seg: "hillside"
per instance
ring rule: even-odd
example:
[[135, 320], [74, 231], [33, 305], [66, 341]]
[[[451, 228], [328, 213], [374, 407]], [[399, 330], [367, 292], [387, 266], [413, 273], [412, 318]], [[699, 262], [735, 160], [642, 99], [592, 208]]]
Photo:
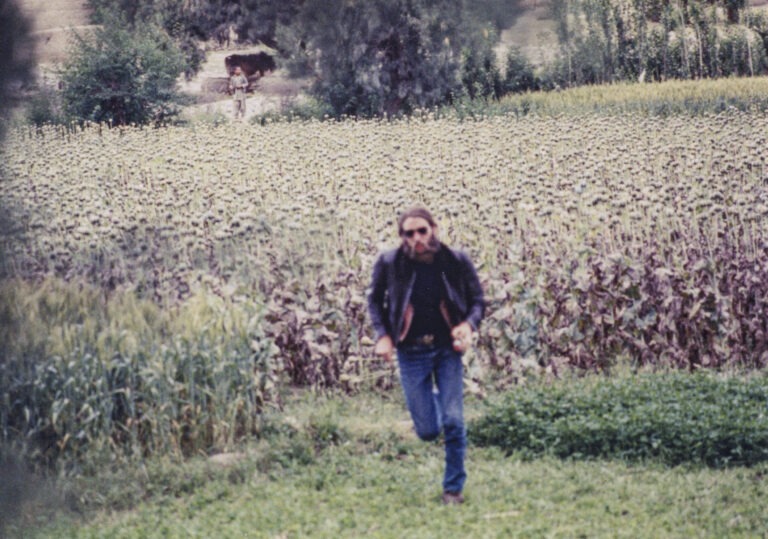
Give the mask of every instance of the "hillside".
[[[47, 73], [65, 58], [72, 30], [88, 28], [89, 14], [86, 0], [18, 0], [20, 7], [32, 22], [33, 34], [37, 39], [37, 59], [40, 72]], [[501, 63], [510, 47], [518, 47], [527, 58], [535, 65], [543, 64], [553, 58], [557, 45], [554, 21], [550, 16], [550, 0], [521, 0], [522, 10], [511, 26], [501, 32], [499, 43], [495, 49]], [[224, 57], [229, 54], [254, 52], [254, 48], [239, 50], [211, 50], [199, 74], [192, 81], [182, 81], [182, 87], [185, 92], [196, 97], [198, 104], [190, 108], [189, 114], [230, 114], [230, 100], [221, 94], [205, 94], [205, 82], [226, 76], [224, 69]], [[289, 80], [281, 70], [264, 77], [258, 84], [249, 102], [248, 115], [258, 114], [276, 109], [300, 99], [308, 81]], [[748, 0], [752, 8], [768, 9], [768, 0]]]
[[[33, 22], [34, 32], [38, 39], [38, 58], [40, 64], [45, 65], [61, 61], [65, 56], [69, 31], [73, 28], [78, 28], [88, 25], [88, 10], [86, 0], [18, 0], [20, 6]], [[549, 14], [549, 0], [522, 0], [522, 12], [513, 25], [502, 32], [500, 42], [496, 50], [502, 58], [510, 46], [518, 46], [530, 60], [537, 64], [550, 58], [556, 41], [554, 33], [554, 23]], [[747, 4], [754, 8], [768, 8], [768, 0], [749, 0]]]
[[89, 13], [85, 0], [17, 0], [23, 13], [25, 13], [32, 23], [33, 34], [37, 40], [37, 56], [39, 67], [44, 68], [61, 61], [65, 58], [71, 29], [81, 29], [87, 27]]

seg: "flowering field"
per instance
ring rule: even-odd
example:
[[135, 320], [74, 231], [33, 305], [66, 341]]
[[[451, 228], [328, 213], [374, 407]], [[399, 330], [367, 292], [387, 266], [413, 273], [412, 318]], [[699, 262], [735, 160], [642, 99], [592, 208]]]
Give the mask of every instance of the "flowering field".
[[[444, 241], [466, 248], [478, 261], [492, 305], [491, 318], [516, 327], [518, 318], [507, 312], [523, 299], [568, 340], [558, 347], [580, 358], [578, 319], [601, 314], [600, 328], [656, 326], [665, 340], [674, 325], [708, 321], [709, 335], [690, 334], [690, 338], [705, 339], [688, 360], [762, 362], [762, 347], [723, 349], [731, 320], [738, 296], [759, 283], [768, 212], [767, 117], [726, 112], [714, 117], [657, 119], [624, 117], [509, 120], [502, 117], [475, 122], [425, 121], [292, 124], [280, 123], [262, 127], [132, 130], [89, 129], [73, 134], [54, 130], [16, 134], [6, 153], [2, 197], [14, 212], [23, 236], [10, 250], [9, 271], [28, 280], [52, 276], [91, 283], [106, 291], [127, 288], [167, 306], [184, 300], [201, 284], [219, 293], [294, 304], [297, 310], [312, 311], [321, 298], [349, 309], [362, 303], [372, 261], [379, 249], [397, 243], [394, 220], [398, 211], [414, 201], [424, 203], [439, 216]], [[642, 299], [655, 288], [664, 293], [661, 302], [684, 319], [662, 320], [660, 312], [644, 312]], [[661, 350], [651, 356], [639, 342], [637, 359], [657, 360], [670, 357]], [[732, 266], [745, 281], [720, 282]], [[761, 308], [762, 294], [754, 294], [742, 307]], [[615, 309], [592, 314], [604, 302]], [[342, 329], [363, 334], [356, 323]], [[685, 328], [677, 328], [680, 347]]]
[[[373, 261], [380, 248], [396, 245], [396, 213], [411, 203], [424, 203], [436, 213], [445, 242], [467, 249], [477, 264], [490, 305], [469, 372], [481, 379], [485, 370], [510, 380], [528, 369], [609, 369], [618, 361], [693, 369], [710, 366], [763, 367], [768, 361], [768, 164], [768, 115], [735, 111], [696, 116], [652, 117], [634, 114], [497, 117], [466, 121], [426, 117], [400, 121], [298, 122], [157, 129], [91, 127], [74, 132], [52, 127], [12, 133], [2, 156], [0, 194], [13, 226], [5, 227], [3, 263], [6, 277], [44, 285], [4, 287], [4, 314], [17, 322], [18, 336], [7, 354], [28, 358], [38, 354], [120, 364], [127, 374], [140, 356], [145, 363], [168, 353], [198, 356], [197, 372], [176, 378], [184, 401], [205, 376], [219, 379], [205, 365], [254, 353], [266, 364], [252, 407], [269, 400], [270, 380], [353, 390], [365, 383], [389, 385], [392, 372], [373, 361], [363, 298]], [[245, 428], [242, 402], [227, 412], [232, 424], [224, 436], [212, 426], [200, 436], [211, 442]], [[202, 339], [191, 348], [168, 345], [174, 332]], [[66, 405], [74, 427], [88, 417], [80, 405]], [[190, 433], [170, 425], [182, 446]], [[213, 395], [192, 411], [213, 409]], [[235, 334], [242, 347], [227, 340]], [[134, 435], [147, 437], [135, 424]]]

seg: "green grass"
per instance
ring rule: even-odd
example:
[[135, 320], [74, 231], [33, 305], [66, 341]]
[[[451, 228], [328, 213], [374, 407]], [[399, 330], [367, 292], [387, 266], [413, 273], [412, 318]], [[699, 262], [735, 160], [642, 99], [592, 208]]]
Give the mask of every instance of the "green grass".
[[721, 112], [731, 109], [743, 111], [765, 111], [768, 107], [768, 77], [706, 79], [702, 80], [673, 80], [655, 83], [638, 83], [624, 82], [612, 84], [579, 86], [561, 91], [544, 91], [508, 95], [497, 101], [464, 101], [444, 111], [449, 115], [453, 113], [460, 118], [469, 118], [510, 114], [516, 116], [535, 115], [548, 116], [571, 115], [610, 115], [639, 114], [643, 116], [700, 115]]
[[[307, 394], [291, 402], [284, 411], [270, 418], [272, 429], [265, 438], [244, 448], [243, 458], [228, 467], [215, 466], [203, 458], [179, 463], [148, 463], [140, 474], [120, 469], [100, 481], [83, 479], [69, 496], [81, 495], [91, 488], [91, 504], [79, 518], [64, 512], [50, 524], [36, 530], [13, 527], [10, 531], [28, 537], [363, 537], [760, 537], [768, 533], [768, 518], [764, 510], [767, 465], [719, 470], [694, 466], [669, 468], [658, 464], [630, 464], [619, 461], [597, 460], [584, 462], [544, 458], [532, 460], [506, 456], [498, 449], [470, 447], [467, 464], [469, 476], [464, 507], [443, 507], [439, 501], [443, 451], [439, 443], [422, 443], [411, 433], [407, 415], [400, 398], [370, 396], [322, 398]], [[112, 485], [112, 499], [102, 498], [99, 511], [93, 493], [108, 486]], [[471, 399], [467, 404], [468, 416], [476, 416], [484, 407]], [[131, 499], [119, 503], [121, 493]], [[130, 507], [116, 512], [115, 507]]]
[[[506, 115], [518, 117], [527, 116], [579, 116], [592, 115], [619, 116], [627, 114], [637, 114], [650, 117], [665, 117], [677, 115], [696, 116], [721, 113], [731, 109], [746, 112], [768, 111], [768, 76], [688, 80], [671, 80], [645, 83], [625, 82], [597, 85], [586, 85], [560, 90], [537, 91], [506, 95], [497, 100], [479, 98], [475, 99], [463, 98], [436, 110], [419, 110], [412, 116], [456, 118], [462, 120]], [[307, 104], [279, 112], [271, 112], [253, 117], [251, 122], [264, 125], [272, 122], [288, 122], [313, 119], [321, 121], [329, 118], [328, 110], [311, 99]], [[207, 118], [193, 118], [192, 123], [212, 123]]]
[[363, 537], [434, 537], [574, 536], [631, 537], [751, 536], [768, 531], [761, 501], [768, 491], [759, 471], [747, 470], [725, 473], [637, 468], [615, 463], [567, 463], [548, 459], [530, 462], [506, 459], [493, 450], [477, 450], [470, 452], [467, 503], [462, 507], [442, 507], [438, 501], [441, 454], [439, 446], [410, 452], [405, 458], [390, 460], [376, 454], [351, 457], [339, 451], [330, 452], [316, 463], [296, 472], [274, 477], [256, 472], [239, 486], [220, 480], [188, 496], [140, 506], [136, 511], [117, 515], [103, 515], [86, 525], [49, 527], [41, 536], [74, 537]]

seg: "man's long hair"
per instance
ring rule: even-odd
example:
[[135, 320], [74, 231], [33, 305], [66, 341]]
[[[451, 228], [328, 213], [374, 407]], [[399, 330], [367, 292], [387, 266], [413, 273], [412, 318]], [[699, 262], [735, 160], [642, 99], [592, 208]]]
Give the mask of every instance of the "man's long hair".
[[407, 209], [400, 214], [398, 218], [398, 233], [401, 237], [404, 234], [403, 227], [404, 222], [409, 218], [422, 218], [426, 220], [433, 229], [438, 225], [429, 210], [422, 206], [414, 206]]

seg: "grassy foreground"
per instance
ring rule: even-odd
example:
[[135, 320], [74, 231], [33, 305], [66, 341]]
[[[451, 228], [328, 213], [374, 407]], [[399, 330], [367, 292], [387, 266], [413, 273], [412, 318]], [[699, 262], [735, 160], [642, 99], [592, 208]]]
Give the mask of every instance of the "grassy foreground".
[[[112, 507], [131, 506], [127, 511], [102, 510], [86, 519], [65, 515], [41, 530], [11, 529], [26, 537], [376, 537], [762, 537], [768, 533], [768, 518], [764, 510], [768, 465], [720, 470], [698, 467], [667, 468], [657, 464], [631, 465], [615, 461], [566, 461], [550, 458], [527, 460], [515, 456], [506, 457], [497, 449], [469, 447], [467, 503], [460, 507], [443, 507], [439, 502], [443, 452], [439, 443], [423, 444], [411, 433], [407, 414], [399, 397], [358, 396], [353, 398], [304, 396], [290, 403], [283, 412], [271, 419], [270, 435], [247, 447], [226, 465], [211, 459], [193, 459], [183, 464], [151, 463], [132, 479], [126, 469], [101, 479], [103, 485], [112, 484]], [[479, 416], [485, 404], [471, 400], [467, 404], [468, 416]], [[87, 491], [86, 484], [79, 485], [80, 495]], [[141, 487], [133, 484], [142, 475]]]

